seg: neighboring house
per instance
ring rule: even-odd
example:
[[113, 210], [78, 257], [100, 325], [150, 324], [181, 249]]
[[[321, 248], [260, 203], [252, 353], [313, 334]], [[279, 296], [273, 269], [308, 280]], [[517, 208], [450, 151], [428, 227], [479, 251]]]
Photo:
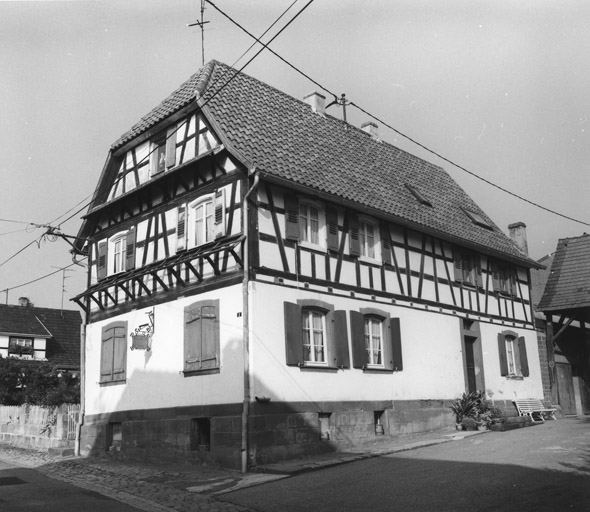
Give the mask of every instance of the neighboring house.
[[89, 255], [89, 288], [74, 299], [88, 313], [85, 350], [85, 424], [82, 431], [82, 453], [100, 452], [112, 447], [183, 453], [205, 451], [223, 465], [243, 466], [374, 440], [378, 436], [431, 430], [454, 424], [448, 404], [465, 391], [485, 390], [498, 404], [513, 409], [512, 398], [543, 398], [530, 288], [530, 269], [539, 266], [521, 251], [442, 169], [378, 139], [373, 123], [360, 130], [325, 113], [324, 98], [315, 92], [302, 102], [213, 60], [113, 144], [79, 235], [79, 251]]
[[551, 400], [553, 404], [559, 405], [563, 414], [590, 414], [590, 235], [585, 234], [578, 237], [559, 239], [555, 252], [547, 263], [551, 262], [542, 297], [538, 305], [538, 310], [543, 313], [546, 320], [547, 338], [547, 364], [551, 385]]
[[80, 371], [80, 331], [82, 323], [81, 315], [78, 311], [33, 307], [26, 298], [20, 298], [20, 305], [0, 305], [0, 356], [18, 358], [24, 360], [48, 361], [61, 370]]

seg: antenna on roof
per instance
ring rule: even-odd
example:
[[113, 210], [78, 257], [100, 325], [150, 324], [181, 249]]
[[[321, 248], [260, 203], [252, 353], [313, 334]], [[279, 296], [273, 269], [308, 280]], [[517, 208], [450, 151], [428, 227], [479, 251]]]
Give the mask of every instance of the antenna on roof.
[[350, 104], [350, 102], [346, 100], [345, 93], [342, 93], [340, 99], [335, 96], [333, 97], [336, 99], [326, 106], [326, 109], [335, 104], [341, 105], [343, 110], [343, 119], [346, 124], [347, 120], [346, 111], [346, 106]]
[[66, 271], [73, 271], [73, 269], [64, 268], [60, 267], [51, 267], [54, 268], [58, 268], [62, 270], [62, 287], [61, 308], [61, 315], [63, 318], [63, 312], [64, 294], [66, 291], [65, 284], [65, 280], [70, 277], [66, 276]]
[[200, 11], [201, 15], [200, 20], [193, 23], [187, 25], [188, 27], [197, 26], [201, 27], [202, 51], [202, 66], [204, 66], [205, 62], [204, 38], [204, 25], [210, 21], [204, 21], [205, 0], [201, 0], [201, 7]]

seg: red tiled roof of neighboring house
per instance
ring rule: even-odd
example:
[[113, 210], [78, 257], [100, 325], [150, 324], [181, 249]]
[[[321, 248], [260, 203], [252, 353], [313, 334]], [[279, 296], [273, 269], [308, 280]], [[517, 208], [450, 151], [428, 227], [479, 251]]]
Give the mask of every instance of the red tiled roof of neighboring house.
[[586, 234], [579, 237], [559, 239], [550, 272], [544, 292], [538, 308], [542, 311], [562, 311], [590, 307], [590, 235]]
[[82, 321], [79, 311], [54, 309], [29, 306], [0, 305], [0, 334], [7, 335], [20, 335], [26, 337], [47, 338], [46, 359], [64, 368], [80, 368], [80, 328]]
[[[539, 265], [519, 250], [516, 246], [470, 198], [445, 170], [383, 141], [375, 140], [367, 133], [327, 114], [319, 116], [309, 105], [243, 73], [228, 81], [237, 71], [216, 61], [211, 61], [117, 140], [112, 147], [113, 152], [197, 99], [206, 116], [218, 130], [224, 145], [245, 163], [250, 162], [265, 177], [299, 185], [379, 213], [384, 217], [436, 236], [511, 260], [530, 267]], [[464, 213], [464, 208], [482, 216], [492, 229], [477, 225]], [[422, 205], [407, 188], [406, 184], [416, 187], [433, 206]]]
[[550, 269], [555, 255], [551, 254], [546, 256], [536, 261], [541, 265], [542, 265], [546, 268], [539, 269], [531, 269], [531, 289], [533, 301], [533, 306], [537, 309], [540, 302], [548, 279], [550, 274]]

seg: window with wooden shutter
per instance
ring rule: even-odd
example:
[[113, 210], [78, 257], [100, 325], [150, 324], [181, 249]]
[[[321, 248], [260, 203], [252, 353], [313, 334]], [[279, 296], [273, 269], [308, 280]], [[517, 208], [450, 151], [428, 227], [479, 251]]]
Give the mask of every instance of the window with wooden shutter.
[[326, 213], [327, 219], [327, 241], [328, 249], [334, 251], [339, 251], [339, 244], [338, 213], [336, 209], [332, 208], [328, 208]]
[[176, 237], [176, 252], [181, 251], [186, 249], [186, 245], [187, 233], [186, 229], [187, 215], [187, 209], [186, 205], [182, 205], [177, 208]]
[[100, 280], [107, 278], [107, 259], [108, 245], [107, 241], [104, 241], [97, 244], [97, 279]]
[[342, 310], [338, 310], [330, 313], [329, 318], [332, 324], [331, 332], [329, 332], [330, 353], [334, 366], [341, 368], [350, 368], [350, 358], [348, 344], [348, 333], [346, 319], [346, 312]]
[[219, 300], [207, 300], [195, 303], [185, 308], [184, 313], [185, 320], [184, 337], [184, 372], [199, 372], [220, 369], [220, 338], [219, 315]]
[[124, 382], [126, 378], [127, 331], [127, 322], [114, 322], [102, 328], [101, 345], [100, 383], [119, 382]]
[[126, 261], [125, 268], [127, 271], [135, 269], [136, 253], [136, 227], [131, 227], [126, 236]]
[[299, 366], [303, 365], [303, 347], [302, 324], [302, 311], [300, 306], [294, 303], [284, 302], [285, 329], [285, 338], [286, 364], [292, 366]]
[[365, 341], [365, 334], [364, 315], [357, 311], [350, 311], [349, 315], [350, 319], [351, 334], [352, 348], [353, 368], [359, 369], [363, 369], [367, 367], [369, 361]]
[[215, 192], [214, 197], [214, 223], [215, 237], [216, 239], [225, 236], [225, 193], [224, 189], [220, 189]]
[[498, 334], [498, 348], [500, 360], [500, 368], [502, 376], [511, 377], [529, 377], [529, 368], [525, 338], [518, 336], [516, 332], [510, 331], [504, 331]]
[[389, 323], [390, 329], [391, 353], [391, 362], [388, 367], [388, 361], [386, 358], [386, 367], [394, 371], [403, 371], [402, 344], [400, 322], [400, 318], [391, 318]]
[[297, 196], [290, 194], [286, 194], [284, 198], [285, 206], [285, 238], [289, 240], [299, 241], [300, 232], [299, 223], [299, 202]]
[[498, 347], [500, 368], [500, 372], [501, 376], [508, 376], [508, 366], [506, 348], [506, 344], [504, 334], [500, 333], [498, 335]]
[[350, 255], [355, 256], [360, 256], [361, 252], [360, 248], [359, 231], [359, 222], [357, 216], [351, 212], [349, 224], [349, 247]]
[[454, 280], [457, 282], [463, 282], [463, 262], [461, 253], [457, 250], [453, 249], [453, 258]]
[[523, 377], [529, 377], [529, 369], [527, 353], [525, 339], [524, 337], [518, 337], [518, 345], [520, 361], [521, 373]]

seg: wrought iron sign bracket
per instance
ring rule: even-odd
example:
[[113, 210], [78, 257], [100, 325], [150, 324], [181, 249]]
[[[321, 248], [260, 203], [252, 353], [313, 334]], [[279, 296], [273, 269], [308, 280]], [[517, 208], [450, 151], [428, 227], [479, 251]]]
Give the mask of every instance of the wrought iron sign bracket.
[[131, 335], [131, 350], [136, 350], [134, 349], [150, 351], [151, 347], [152, 338], [154, 331], [154, 309], [153, 309], [147, 313], [149, 322], [144, 324], [139, 325]]

